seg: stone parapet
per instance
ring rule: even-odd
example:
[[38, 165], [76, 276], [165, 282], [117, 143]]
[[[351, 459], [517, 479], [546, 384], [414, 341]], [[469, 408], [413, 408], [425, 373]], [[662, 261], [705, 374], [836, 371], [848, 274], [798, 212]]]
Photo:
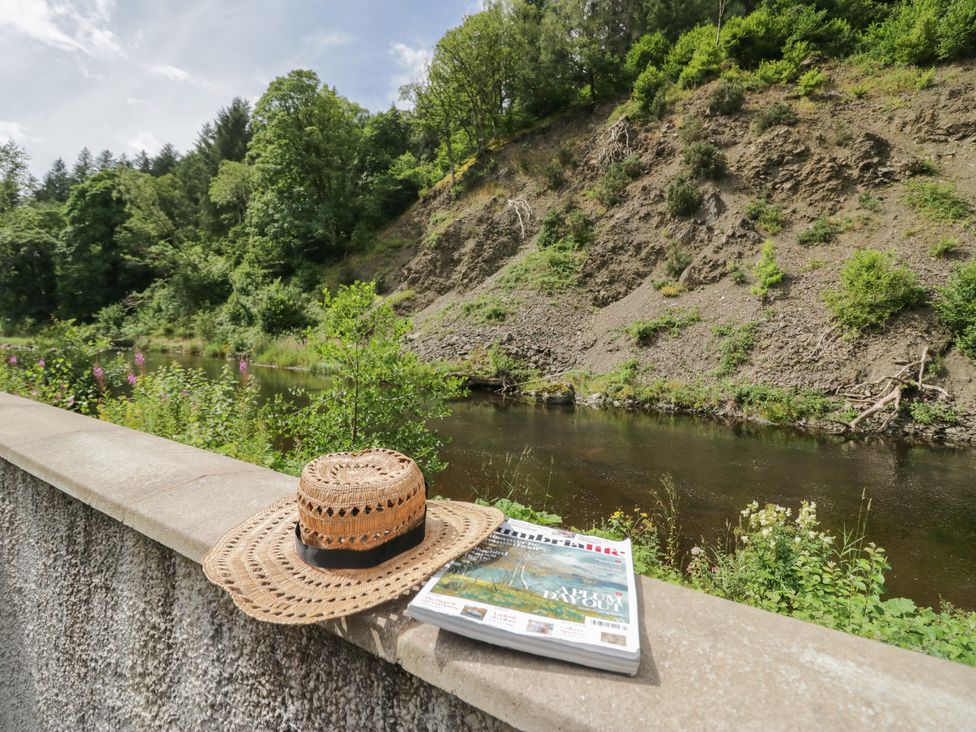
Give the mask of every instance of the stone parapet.
[[976, 717], [976, 670], [730, 602], [667, 583], [640, 578], [642, 665], [636, 678], [618, 676], [475, 642], [405, 618], [403, 599], [346, 619], [302, 629], [274, 627], [244, 617], [200, 572], [199, 560], [224, 532], [268, 504], [294, 491], [296, 479], [245, 463], [0, 392], [0, 728], [47, 728], [57, 699], [64, 719], [80, 720], [81, 728], [378, 728], [586, 730], [761, 728], [765, 729], [884, 728], [970, 729]]

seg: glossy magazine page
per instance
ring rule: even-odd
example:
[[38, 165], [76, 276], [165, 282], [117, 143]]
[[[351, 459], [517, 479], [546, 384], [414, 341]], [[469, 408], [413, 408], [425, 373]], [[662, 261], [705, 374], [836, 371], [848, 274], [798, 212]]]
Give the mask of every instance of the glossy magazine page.
[[[635, 658], [639, 651], [636, 598], [630, 542], [605, 540], [509, 519], [482, 544], [447, 566], [428, 582], [410, 605], [409, 614], [437, 625], [436, 616], [442, 615], [450, 629], [474, 625], [482, 626], [475, 635], [482, 638], [503, 635], [524, 636], [525, 650], [536, 651], [541, 644], [571, 645], [591, 654]], [[518, 643], [506, 643], [517, 648]]]

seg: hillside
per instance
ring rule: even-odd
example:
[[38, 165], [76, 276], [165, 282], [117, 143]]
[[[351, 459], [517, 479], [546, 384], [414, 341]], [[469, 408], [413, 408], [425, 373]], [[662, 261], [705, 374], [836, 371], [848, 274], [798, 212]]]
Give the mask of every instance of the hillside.
[[[886, 429], [956, 440], [972, 439], [976, 406], [976, 365], [955, 350], [929, 305], [906, 308], [883, 325], [854, 334], [835, 324], [822, 293], [838, 286], [842, 264], [857, 250], [871, 248], [887, 252], [913, 272], [927, 292], [944, 285], [954, 266], [971, 258], [976, 248], [971, 214], [956, 222], [934, 220], [939, 214], [910, 199], [913, 185], [950, 182], [962, 201], [976, 202], [976, 65], [941, 66], [937, 72], [824, 66], [832, 82], [806, 98], [787, 86], [748, 92], [742, 109], [726, 116], [708, 111], [716, 82], [683, 94], [668, 115], [648, 123], [614, 122], [614, 105], [561, 117], [501, 146], [463, 174], [455, 188], [439, 185], [383, 232], [380, 256], [355, 256], [344, 265], [357, 277], [379, 276], [417, 326], [413, 347], [426, 358], [459, 361], [470, 371], [491, 377], [503, 371], [532, 390], [544, 382], [571, 382], [589, 392], [588, 378], [624, 371], [629, 385], [667, 380], [708, 389], [722, 384], [791, 386], [832, 396], [840, 387], [892, 375], [930, 349], [926, 380], [951, 394], [956, 420], [898, 418]], [[725, 175], [698, 183], [702, 200], [690, 216], [669, 212], [668, 187], [683, 171], [683, 151], [695, 142], [715, 144], [728, 160]], [[754, 268], [765, 240], [775, 241], [775, 260], [787, 277], [764, 298], [753, 293]], [[756, 118], [777, 102], [790, 105], [797, 121], [756, 132]], [[654, 332], [639, 342], [627, 329], [636, 322], [663, 318], [686, 322]], [[544, 238], [578, 229], [574, 247], [538, 246], [547, 213], [551, 220]], [[735, 404], [710, 410], [736, 413]], [[674, 408], [695, 407], [672, 399]], [[860, 427], [878, 428], [869, 418]]]

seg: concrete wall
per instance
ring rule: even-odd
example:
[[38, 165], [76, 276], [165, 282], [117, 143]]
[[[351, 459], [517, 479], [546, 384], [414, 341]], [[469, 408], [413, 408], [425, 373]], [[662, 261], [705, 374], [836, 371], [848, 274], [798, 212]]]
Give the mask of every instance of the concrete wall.
[[142, 730], [469, 729], [492, 730], [508, 727], [428, 683], [318, 627], [293, 628], [254, 622], [236, 610], [227, 595], [206, 581], [198, 565], [0, 459], [0, 681], [0, 730]]
[[449, 694], [317, 627], [291, 628], [254, 622], [236, 610], [227, 595], [206, 581], [199, 566], [0, 459], [0, 623], [0, 730], [48, 730], [377, 729], [493, 730], [507, 727]]
[[976, 718], [976, 670], [730, 602], [685, 588], [644, 578], [638, 579], [642, 656], [639, 675], [624, 677], [483, 644], [404, 618], [402, 599], [342, 620], [299, 629], [266, 625], [246, 617], [204, 579], [198, 561], [222, 534], [268, 504], [296, 490], [294, 478], [0, 392], [0, 730], [174, 729], [187, 730], [495, 729], [506, 724], [526, 730], [765, 729], [973, 729]]

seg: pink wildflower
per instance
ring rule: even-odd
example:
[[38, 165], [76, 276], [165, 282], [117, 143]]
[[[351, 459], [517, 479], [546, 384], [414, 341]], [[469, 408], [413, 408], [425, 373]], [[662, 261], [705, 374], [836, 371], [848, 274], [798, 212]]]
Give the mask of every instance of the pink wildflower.
[[135, 386], [138, 380], [137, 376], [133, 373], [129, 373], [127, 377], [127, 380], [130, 386]]
[[17, 365], [18, 361], [17, 356], [13, 355], [9, 357], [9, 364], [13, 366]]
[[42, 369], [44, 369], [46, 365], [46, 361], [42, 358], [37, 362], [37, 366]]
[[137, 351], [134, 356], [134, 359], [136, 366], [140, 367], [144, 366], [145, 362], [145, 357], [142, 353]]
[[104, 387], [105, 373], [103, 368], [99, 365], [95, 365], [92, 371], [94, 376], [96, 380], [100, 386]]
[[239, 362], [239, 370], [242, 375], [246, 376], [248, 372], [248, 364], [246, 360], [242, 358]]

